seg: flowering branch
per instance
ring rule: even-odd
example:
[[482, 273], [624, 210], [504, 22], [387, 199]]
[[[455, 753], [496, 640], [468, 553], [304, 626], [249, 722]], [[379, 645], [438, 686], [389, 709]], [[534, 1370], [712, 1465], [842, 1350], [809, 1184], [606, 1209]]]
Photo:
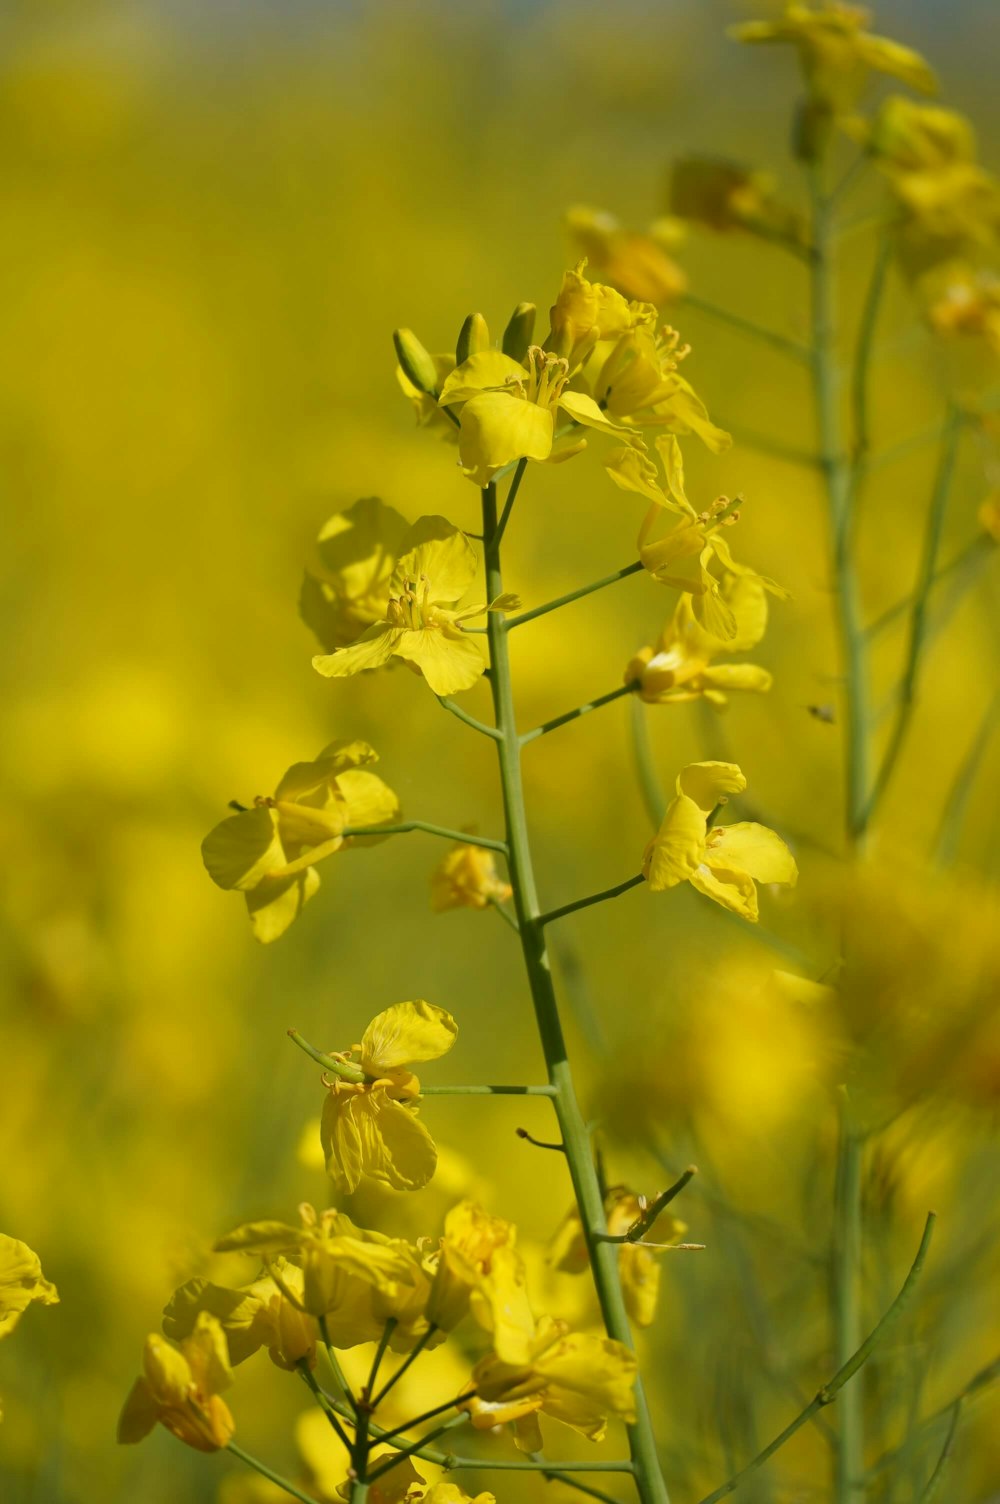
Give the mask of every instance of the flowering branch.
[[542, 724], [520, 736], [520, 741], [522, 746], [562, 726], [626, 695], [634, 692], [638, 687], [638, 681], [632, 681], [602, 695]]

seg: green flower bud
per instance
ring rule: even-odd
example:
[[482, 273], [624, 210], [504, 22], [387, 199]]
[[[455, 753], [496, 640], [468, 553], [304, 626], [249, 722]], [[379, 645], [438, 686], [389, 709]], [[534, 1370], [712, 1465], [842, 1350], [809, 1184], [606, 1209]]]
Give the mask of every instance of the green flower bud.
[[434, 360], [410, 329], [397, 329], [392, 337], [400, 366], [407, 378], [419, 391], [432, 395], [436, 394], [438, 375]]
[[474, 312], [466, 318], [463, 324], [456, 343], [456, 364], [461, 365], [472, 355], [480, 353], [490, 348], [489, 330], [483, 315]]
[[536, 314], [536, 306], [529, 302], [522, 302], [514, 310], [503, 334], [502, 352], [516, 361], [523, 361], [533, 338]]

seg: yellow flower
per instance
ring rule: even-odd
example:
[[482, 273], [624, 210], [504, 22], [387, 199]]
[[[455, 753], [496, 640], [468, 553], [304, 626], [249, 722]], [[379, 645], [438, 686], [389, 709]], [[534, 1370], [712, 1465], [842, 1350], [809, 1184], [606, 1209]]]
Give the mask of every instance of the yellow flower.
[[614, 337], [600, 339], [593, 347], [574, 380], [574, 386], [587, 393], [600, 410], [629, 430], [659, 429], [680, 436], [695, 433], [713, 453], [724, 453], [731, 445], [731, 436], [711, 422], [706, 406], [689, 382], [679, 374], [679, 366], [690, 352], [690, 346], [681, 346], [678, 332], [668, 327], [657, 330], [653, 321], [644, 320]]
[[697, 890], [734, 913], [755, 923], [759, 917], [756, 882], [794, 886], [798, 878], [796, 863], [784, 842], [771, 829], [752, 822], [740, 822], [725, 826], [708, 825], [709, 818], [728, 795], [744, 791], [747, 781], [737, 765], [723, 762], [702, 762], [689, 765], [677, 778], [676, 795], [667, 810], [659, 830], [646, 847], [642, 871], [652, 891], [663, 891], [687, 880]]
[[230, 1364], [237, 1365], [265, 1346], [273, 1363], [284, 1369], [292, 1369], [303, 1359], [314, 1365], [317, 1336], [316, 1318], [304, 1309], [303, 1271], [280, 1257], [275, 1259], [271, 1272], [245, 1286], [233, 1289], [199, 1278], [189, 1280], [176, 1291], [163, 1311], [163, 1330], [175, 1342], [190, 1337], [203, 1311], [216, 1319], [226, 1335]]
[[727, 704], [727, 690], [768, 691], [773, 681], [770, 672], [754, 664], [712, 664], [711, 659], [720, 651], [746, 651], [762, 638], [767, 620], [766, 592], [759, 578], [726, 574], [721, 586], [721, 597], [736, 621], [736, 636], [728, 641], [715, 638], [701, 627], [695, 616], [690, 593], [681, 593], [672, 617], [653, 647], [644, 647], [627, 663], [623, 682], [637, 684], [640, 697], [647, 703], [672, 704], [703, 698], [719, 709]]
[[590, 263], [606, 282], [627, 298], [658, 307], [681, 296], [687, 288], [686, 275], [668, 253], [684, 233], [676, 221], [665, 220], [655, 223], [647, 234], [626, 231], [612, 215], [580, 206], [571, 209], [566, 216], [570, 234]]
[[155, 1333], [146, 1339], [143, 1362], [144, 1374], [135, 1382], [120, 1415], [117, 1436], [119, 1443], [130, 1444], [140, 1441], [158, 1422], [179, 1439], [197, 1450], [208, 1452], [227, 1447], [235, 1429], [232, 1415], [218, 1393], [232, 1382], [224, 1334], [216, 1318], [202, 1311], [191, 1335], [175, 1348]]
[[401, 514], [377, 498], [364, 498], [329, 518], [318, 535], [314, 560], [306, 567], [300, 597], [300, 611], [303, 619], [329, 653], [352, 642], [368, 627], [384, 618], [388, 604], [390, 580], [409, 525]]
[[977, 518], [980, 526], [984, 533], [994, 541], [1000, 544], [1000, 491], [993, 490], [981, 503], [977, 513]]
[[[632, 1321], [645, 1329], [654, 1322], [660, 1287], [660, 1267], [656, 1252], [664, 1246], [679, 1242], [687, 1231], [687, 1223], [662, 1213], [655, 1224], [655, 1248], [641, 1241], [618, 1244], [619, 1273], [627, 1310]], [[549, 1259], [554, 1268], [564, 1273], [579, 1274], [589, 1270], [589, 1260], [583, 1227], [578, 1208], [574, 1206], [566, 1215], [552, 1242]], [[638, 1196], [624, 1185], [610, 1188], [605, 1200], [608, 1231], [613, 1236], [621, 1236], [631, 1229], [642, 1214], [643, 1206]]]
[[452, 908], [468, 907], [484, 909], [495, 903], [502, 903], [511, 897], [512, 890], [509, 884], [498, 875], [493, 854], [484, 848], [462, 844], [456, 846], [447, 854], [431, 876], [431, 902], [434, 912], [442, 912]]
[[448, 1482], [438, 1482], [424, 1495], [421, 1504], [496, 1504], [495, 1496], [491, 1492], [484, 1491], [474, 1497], [470, 1496], [459, 1486]]
[[312, 665], [326, 678], [346, 677], [386, 665], [395, 655], [423, 676], [435, 694], [444, 695], [470, 688], [482, 675], [485, 665], [479, 648], [461, 623], [490, 609], [505, 609], [517, 603], [514, 597], [506, 596], [488, 606], [479, 605], [459, 611], [454, 608], [469, 589], [476, 571], [476, 554], [466, 535], [440, 516], [421, 517], [406, 533], [390, 579], [384, 616], [363, 632], [356, 642], [330, 654], [314, 656]]
[[[218, 1241], [215, 1251], [252, 1253], [264, 1260], [268, 1275], [288, 1302], [310, 1318], [324, 1317], [333, 1346], [345, 1349], [380, 1338], [390, 1317], [397, 1323], [391, 1337], [394, 1351], [407, 1351], [427, 1330], [428, 1322], [424, 1314], [430, 1286], [420, 1251], [408, 1242], [357, 1227], [345, 1214], [330, 1210], [317, 1214], [310, 1205], [300, 1206], [301, 1226], [269, 1221], [246, 1224]], [[229, 1292], [233, 1305], [224, 1322], [241, 1360], [251, 1351], [246, 1306], [235, 1301], [246, 1292]], [[183, 1322], [190, 1299], [185, 1286], [168, 1309], [171, 1321]]]
[[337, 1058], [349, 1063], [351, 1054], [360, 1053], [354, 1081], [336, 1077], [326, 1082], [329, 1088], [321, 1120], [321, 1136], [328, 1173], [340, 1191], [353, 1194], [364, 1175], [401, 1190], [416, 1190], [431, 1181], [438, 1154], [429, 1133], [419, 1120], [414, 1102], [420, 1091], [419, 1080], [409, 1069], [409, 1064], [439, 1058], [453, 1046], [458, 1027], [449, 1012], [420, 999], [399, 1003], [383, 1011], [367, 1026], [360, 1045]]
[[929, 321], [935, 332], [943, 336], [981, 338], [994, 353], [1000, 354], [1000, 281], [994, 273], [961, 263], [948, 265], [943, 275], [936, 279], [939, 291], [927, 310]]
[[635, 1354], [614, 1339], [569, 1331], [565, 1324], [545, 1317], [539, 1325], [525, 1364], [506, 1364], [495, 1352], [486, 1356], [474, 1367], [472, 1381], [477, 1396], [463, 1401], [477, 1430], [513, 1422], [517, 1448], [527, 1452], [542, 1451], [543, 1439], [538, 1420], [539, 1411], [567, 1425], [593, 1441], [603, 1439], [610, 1416], [629, 1423], [635, 1419], [634, 1389], [637, 1367]]
[[202, 843], [202, 856], [210, 877], [222, 889], [243, 891], [255, 937], [264, 944], [279, 938], [321, 885], [313, 864], [348, 844], [370, 844], [379, 837], [343, 837], [345, 827], [387, 824], [399, 816], [397, 796], [364, 765], [377, 761], [377, 754], [364, 741], [329, 743], [313, 762], [294, 764], [285, 774], [272, 797], [257, 797], [251, 809], [242, 809], [216, 826]]
[[893, 95], [883, 100], [872, 121], [859, 120], [850, 131], [889, 173], [942, 168], [957, 162], [975, 161], [977, 151], [975, 133], [969, 121], [957, 112], [937, 106], [921, 104], [901, 95]]
[[936, 79], [928, 64], [913, 50], [866, 30], [872, 16], [863, 7], [827, 0], [818, 8], [791, 0], [777, 22], [754, 21], [735, 26], [730, 34], [747, 43], [789, 43], [795, 45], [811, 96], [827, 108], [838, 113], [852, 105], [864, 87], [871, 70], [895, 77], [922, 92], [936, 92]]
[[683, 218], [698, 222], [719, 233], [743, 230], [798, 243], [803, 240], [802, 215], [780, 203], [776, 195], [774, 180], [770, 175], [723, 159], [684, 157], [673, 162], [670, 189], [672, 211]]
[[6, 1234], [0, 1234], [0, 1338], [7, 1336], [13, 1331], [27, 1307], [35, 1301], [46, 1306], [59, 1303], [59, 1297], [55, 1286], [43, 1276], [39, 1257], [27, 1244]]
[[470, 1310], [481, 1326], [492, 1334], [494, 1351], [507, 1362], [520, 1363], [527, 1361], [535, 1325], [528, 1301], [524, 1264], [515, 1250], [516, 1230], [512, 1223], [490, 1216], [474, 1202], [464, 1200], [447, 1214], [427, 1308], [428, 1319], [446, 1331], [454, 1328]]
[[[427, 1497], [423, 1492], [417, 1493], [412, 1490], [424, 1483], [424, 1477], [417, 1471], [412, 1457], [404, 1456], [393, 1464], [390, 1460], [401, 1455], [391, 1448], [377, 1448], [371, 1452], [368, 1461], [369, 1472], [388, 1465], [388, 1471], [367, 1487], [366, 1500], [373, 1504], [407, 1504]], [[335, 1498], [348, 1502], [354, 1494], [354, 1481], [348, 1476], [337, 1489]]]

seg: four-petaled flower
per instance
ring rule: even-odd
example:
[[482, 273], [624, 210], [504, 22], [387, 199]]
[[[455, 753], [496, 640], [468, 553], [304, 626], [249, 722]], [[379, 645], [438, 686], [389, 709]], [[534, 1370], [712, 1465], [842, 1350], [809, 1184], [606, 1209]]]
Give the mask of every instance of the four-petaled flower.
[[667, 810], [659, 830], [647, 845], [643, 860], [643, 873], [652, 891], [663, 891], [687, 880], [698, 891], [741, 917], [756, 923], [759, 916], [756, 882], [794, 886], [798, 875], [796, 863], [784, 842], [775, 832], [755, 822], [739, 822], [721, 827], [709, 823], [719, 805], [730, 795], [744, 791], [747, 780], [736, 764], [712, 761], [691, 764], [678, 775], [676, 793]]
[[232, 1382], [225, 1336], [217, 1319], [205, 1311], [200, 1313], [191, 1334], [175, 1347], [156, 1334], [150, 1334], [145, 1343], [142, 1376], [136, 1380], [119, 1417], [117, 1440], [125, 1445], [139, 1442], [159, 1422], [177, 1438], [198, 1451], [212, 1452], [227, 1446], [235, 1430], [232, 1415], [219, 1393]]
[[746, 651], [760, 641], [767, 623], [767, 599], [763, 584], [756, 576], [726, 574], [720, 587], [721, 599], [736, 622], [736, 636], [724, 641], [705, 631], [695, 616], [691, 595], [685, 592], [680, 595], [673, 614], [654, 645], [641, 648], [626, 665], [623, 682], [636, 685], [641, 699], [650, 704], [673, 704], [703, 698], [719, 710], [727, 705], [727, 692], [733, 690], [765, 692], [771, 688], [772, 676], [766, 669], [754, 664], [716, 664], [711, 661], [720, 652]]

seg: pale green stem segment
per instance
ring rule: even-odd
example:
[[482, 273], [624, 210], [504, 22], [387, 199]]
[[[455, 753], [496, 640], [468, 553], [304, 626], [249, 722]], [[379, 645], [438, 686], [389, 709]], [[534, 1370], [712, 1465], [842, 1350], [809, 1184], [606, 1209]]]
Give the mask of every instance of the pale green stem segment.
[[[641, 561], [637, 561], [590, 584], [567, 593], [544, 604], [521, 613], [507, 620], [505, 625], [507, 630], [523, 625], [553, 611], [563, 607], [643, 570], [644, 566]], [[489, 626], [486, 633], [489, 637]]]
[[369, 1079], [361, 1069], [345, 1061], [336, 1058], [321, 1051], [304, 1039], [296, 1029], [287, 1029], [288, 1035], [298, 1047], [327, 1071], [343, 1080], [359, 1085]]
[[855, 464], [859, 466], [865, 465], [870, 448], [870, 430], [869, 377], [875, 332], [894, 244], [892, 237], [887, 232], [880, 237], [877, 247], [874, 264], [863, 307], [853, 364], [852, 395], [853, 432]]
[[421, 1096], [436, 1095], [522, 1095], [552, 1097], [557, 1089], [550, 1085], [477, 1085], [449, 1085], [421, 1086]]
[[635, 681], [623, 685], [552, 719], [521, 735], [520, 739], [522, 746], [626, 695], [635, 692], [638, 687]]
[[498, 549], [510, 518], [515, 500], [528, 463], [527, 459], [522, 457], [517, 463], [499, 520], [494, 537], [494, 546]]
[[430, 1323], [427, 1329], [418, 1340], [413, 1348], [400, 1366], [390, 1377], [375, 1396], [371, 1397], [371, 1410], [377, 1409], [387, 1395], [417, 1359], [438, 1331], [438, 1327], [434, 1323]]
[[265, 1465], [231, 1441], [226, 1449], [245, 1464], [303, 1504], [315, 1504], [314, 1497], [300, 1490], [288, 1480]]
[[[840, 1137], [834, 1210], [833, 1262], [832, 1266], [835, 1352], [837, 1365], [845, 1366], [855, 1348], [861, 1328], [862, 1184], [864, 1141], [852, 1130], [845, 1098], [841, 1108]], [[840, 1409], [836, 1448], [835, 1493], [837, 1504], [855, 1504], [864, 1497], [864, 1385], [859, 1382], [846, 1390]]]
[[578, 910], [603, 902], [618, 896], [645, 882], [644, 876], [640, 873], [614, 886], [572, 902], [539, 916], [537, 922], [540, 928], [546, 926], [556, 920]]
[[957, 455], [962, 422], [959, 412], [953, 406], [946, 420], [940, 459], [926, 525], [921, 565], [911, 607], [909, 639], [897, 714], [865, 813], [866, 823], [873, 817], [893, 775], [909, 729], [915, 702], [918, 673], [927, 630], [929, 598], [934, 582], [945, 514]]
[[687, 1168], [677, 1181], [653, 1200], [638, 1219], [626, 1233], [619, 1235], [604, 1234], [601, 1241], [620, 1244], [640, 1242], [652, 1228], [665, 1207], [678, 1195], [698, 1172], [697, 1167], [692, 1165]]
[[468, 1423], [469, 1417], [464, 1413], [449, 1420], [409, 1445], [403, 1447], [396, 1451], [391, 1458], [374, 1469], [367, 1478], [367, 1483], [373, 1483], [390, 1471], [402, 1460], [412, 1456], [421, 1454], [426, 1445], [457, 1427]]
[[[497, 748], [507, 830], [508, 862], [522, 953], [550, 1084], [556, 1089], [553, 1099], [607, 1334], [631, 1348], [633, 1344], [619, 1277], [617, 1250], [599, 1241], [598, 1235], [607, 1231], [603, 1201], [586, 1125], [576, 1096], [553, 983], [535, 885], [520, 766], [521, 751], [517, 729], [505, 621], [493, 614], [487, 622], [495, 721], [501, 736]], [[627, 1429], [640, 1504], [670, 1504], [657, 1453], [655, 1437], [641, 1378], [637, 1378], [635, 1389], [636, 1419]], [[504, 593], [497, 535], [496, 488], [488, 485], [482, 496], [484, 546], [488, 596], [491, 600]]]
[[859, 593], [852, 552], [857, 468], [846, 454], [840, 408], [835, 351], [836, 316], [832, 200], [823, 190], [821, 168], [813, 164], [809, 176], [812, 219], [811, 299], [812, 379], [821, 462], [828, 498], [837, 619], [844, 676], [844, 756], [846, 775], [845, 827], [848, 846], [853, 851], [863, 843], [868, 811], [868, 701], [867, 662]]
[[349, 1418], [356, 1419], [357, 1407], [356, 1399], [343, 1371], [330, 1337], [327, 1317], [325, 1313], [319, 1319], [320, 1329], [328, 1362], [338, 1385], [346, 1400], [349, 1410]]
[[744, 1481], [761, 1467], [794, 1435], [824, 1407], [836, 1400], [840, 1391], [869, 1358], [876, 1347], [884, 1339], [908, 1304], [914, 1286], [922, 1270], [930, 1244], [936, 1217], [933, 1212], [928, 1214], [919, 1248], [909, 1272], [898, 1294], [875, 1328], [833, 1377], [783, 1431], [746, 1466], [726, 1483], [701, 1500], [699, 1504], [714, 1504], [736, 1491]]
[[901, 1446], [887, 1451], [872, 1465], [868, 1472], [869, 1478], [875, 1478], [887, 1469], [907, 1460], [913, 1452], [927, 1441], [930, 1432], [959, 1405], [964, 1408], [981, 1393], [1000, 1381], [1000, 1355], [989, 1364], [978, 1371], [958, 1395], [921, 1423], [914, 1435]]
[[490, 738], [495, 739], [499, 736], [496, 729], [478, 720], [463, 709], [459, 704], [449, 697], [445, 696], [437, 696], [439, 704], [469, 727]]
[[974, 738], [957, 772], [943, 811], [934, 849], [934, 858], [937, 865], [948, 866], [954, 861], [967, 813], [971, 804], [977, 776], [1000, 717], [1000, 688], [995, 693], [982, 718]]
[[466, 1399], [473, 1397], [475, 1391], [467, 1391], [421, 1413], [409, 1420], [404, 1424], [382, 1433], [379, 1439], [381, 1443], [387, 1444], [428, 1421], [436, 1418], [450, 1409], [455, 1409]]
[[756, 323], [711, 302], [693, 293], [686, 292], [681, 300], [683, 304], [733, 328], [746, 335], [777, 350], [793, 359], [806, 364], [810, 361], [810, 352], [807, 346], [778, 332]]
[[516, 934], [520, 931], [515, 917], [498, 898], [491, 897], [489, 901], [490, 905], [500, 916], [504, 921]]
[[964, 1401], [960, 1399], [954, 1403], [950, 1424], [940, 1456], [932, 1474], [920, 1495], [917, 1504], [929, 1504], [937, 1496], [945, 1469], [951, 1456]]
[[324, 1412], [332, 1428], [350, 1455], [352, 1443], [347, 1433], [344, 1429], [336, 1412], [330, 1403], [325, 1393], [316, 1380], [310, 1368], [307, 1360], [303, 1359], [296, 1366], [301, 1376]]
[[462, 844], [471, 845], [506, 854], [506, 842], [495, 840], [417, 820], [412, 820], [396, 824], [347, 827], [341, 833], [344, 838], [360, 836], [384, 836], [399, 835], [414, 832], [422, 832]]

